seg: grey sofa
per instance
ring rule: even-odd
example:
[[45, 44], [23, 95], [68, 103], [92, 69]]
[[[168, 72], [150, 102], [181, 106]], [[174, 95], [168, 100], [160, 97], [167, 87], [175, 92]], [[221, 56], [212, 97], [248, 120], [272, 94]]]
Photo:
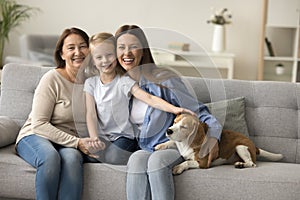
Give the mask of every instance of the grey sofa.
[[[188, 86], [202, 102], [218, 101], [238, 97], [245, 97], [245, 119], [250, 137], [258, 146], [270, 151], [284, 154], [284, 159], [279, 162], [268, 162], [261, 160], [257, 162], [257, 168], [247, 169], [236, 169], [230, 165], [219, 166], [204, 170], [198, 169], [189, 170], [180, 175], [174, 177], [177, 200], [214, 199], [268, 199], [273, 200], [278, 199], [282, 200], [299, 199], [300, 195], [300, 131], [299, 127], [300, 119], [299, 111], [300, 105], [300, 85], [295, 83], [249, 81], [233, 80], [206, 79], [186, 77], [185, 80]], [[13, 143], [19, 128], [24, 122], [31, 108], [33, 93], [42, 75], [51, 68], [17, 64], [9, 64], [4, 67], [2, 75], [0, 109], [0, 116], [9, 116], [0, 118], [0, 142], [1, 146], [0, 151], [0, 199], [35, 199], [35, 169], [16, 155]], [[126, 199], [125, 189], [126, 171], [126, 166], [115, 166], [104, 164], [93, 164], [89, 163], [84, 165], [84, 186], [83, 199], [96, 200], [119, 200]]]

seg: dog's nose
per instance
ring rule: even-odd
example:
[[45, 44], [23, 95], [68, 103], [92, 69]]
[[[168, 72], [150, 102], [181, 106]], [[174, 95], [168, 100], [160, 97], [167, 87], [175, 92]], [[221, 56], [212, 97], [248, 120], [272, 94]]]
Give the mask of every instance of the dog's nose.
[[167, 135], [171, 135], [173, 132], [171, 129], [167, 129]]

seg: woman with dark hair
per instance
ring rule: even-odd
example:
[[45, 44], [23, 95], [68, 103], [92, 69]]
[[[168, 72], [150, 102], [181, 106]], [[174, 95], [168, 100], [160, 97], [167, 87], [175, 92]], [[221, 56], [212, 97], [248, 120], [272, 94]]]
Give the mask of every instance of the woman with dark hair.
[[[172, 170], [173, 167], [183, 161], [183, 159], [177, 150], [173, 149], [154, 151], [155, 146], [168, 140], [165, 134], [167, 128], [171, 126], [175, 117], [173, 113], [168, 113], [152, 108], [133, 97], [131, 106], [131, 114], [130, 118], [135, 127], [135, 133], [141, 150], [134, 152], [130, 157], [128, 162], [127, 187], [127, 196], [128, 200], [152, 199], [155, 200], [170, 200], [175, 198]], [[197, 114], [200, 120], [207, 123], [209, 127], [208, 133], [207, 153], [209, 153], [209, 164], [218, 154], [218, 141], [222, 128], [218, 121], [209, 112], [207, 107], [197, 101], [190, 93], [180, 78], [174, 73], [168, 70], [156, 67], [145, 35], [142, 29], [135, 25], [124, 25], [117, 30], [115, 34], [117, 42], [117, 54], [118, 60], [121, 65], [133, 79], [139, 82], [140, 87], [146, 91], [167, 101], [173, 105], [189, 109]]]
[[[76, 28], [70, 28], [63, 31], [56, 45], [55, 56], [57, 67], [47, 72], [41, 79], [36, 89], [33, 100], [32, 110], [27, 120], [21, 129], [17, 138], [16, 145], [17, 154], [36, 169], [36, 199], [45, 200], [61, 199], [68, 200], [81, 199], [83, 179], [83, 153], [92, 156], [88, 151], [89, 147], [88, 143], [93, 141], [89, 138], [80, 138], [75, 126], [72, 97], [74, 92], [74, 87], [81, 84], [76, 81], [76, 77], [82, 63], [89, 52], [89, 37], [83, 30]], [[80, 107], [78, 103], [75, 109], [84, 109], [84, 106]]]

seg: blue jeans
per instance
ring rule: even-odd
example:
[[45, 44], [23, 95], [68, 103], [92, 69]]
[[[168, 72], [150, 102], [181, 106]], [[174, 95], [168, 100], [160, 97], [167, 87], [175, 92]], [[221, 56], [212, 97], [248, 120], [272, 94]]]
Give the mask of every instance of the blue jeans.
[[36, 174], [36, 200], [52, 200], [57, 199], [66, 200], [70, 199], [71, 200], [81, 199], [83, 180], [83, 157], [80, 151], [74, 148], [69, 148], [54, 144], [45, 138], [35, 135], [30, 135], [21, 139], [17, 145], [17, 151], [20, 157], [21, 157], [30, 164], [37, 169]]
[[124, 137], [119, 137], [118, 139], [112, 142], [101, 139], [106, 144], [106, 148], [102, 151], [97, 152], [99, 153], [94, 153], [99, 157], [96, 159], [92, 158], [88, 158], [84, 161], [87, 162], [99, 162], [112, 164], [117, 165], [126, 165], [131, 154], [139, 149], [137, 140]]
[[173, 181], [172, 168], [176, 165], [184, 161], [180, 154], [177, 150], [173, 149], [169, 149], [165, 150], [161, 150], [153, 152], [153, 153], [142, 150], [133, 153], [129, 159], [128, 163], [127, 184], [126, 182], [127, 199], [130, 200], [171, 200], [175, 198], [174, 184]]

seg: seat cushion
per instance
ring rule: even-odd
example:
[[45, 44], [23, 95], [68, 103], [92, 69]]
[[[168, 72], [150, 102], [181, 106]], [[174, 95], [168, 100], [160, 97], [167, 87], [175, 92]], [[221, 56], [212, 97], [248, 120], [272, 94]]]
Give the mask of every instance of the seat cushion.
[[183, 172], [180, 176], [175, 176], [176, 195], [176, 199], [190, 199], [188, 200], [197, 199], [228, 199], [232, 200], [249, 199], [261, 199], [265, 200], [284, 199], [299, 199], [300, 193], [300, 173], [296, 173], [300, 170], [300, 165], [292, 163], [257, 162], [257, 167], [255, 168], [236, 169], [231, 165], [225, 165], [203, 170], [204, 169], [194, 169]]
[[3, 147], [14, 143], [16, 139], [18, 133], [20, 129], [20, 128], [17, 123], [8, 117], [6, 116], [0, 116], [0, 147]]
[[[8, 197], [14, 199], [35, 199], [35, 181], [36, 169], [31, 166], [16, 154], [14, 144], [0, 149], [0, 200], [3, 197]], [[126, 166], [116, 166], [100, 163], [84, 163], [84, 180], [83, 199], [87, 200], [92, 199], [119, 199], [117, 200], [126, 199], [125, 185], [126, 179]], [[118, 187], [116, 191], [116, 186]]]

